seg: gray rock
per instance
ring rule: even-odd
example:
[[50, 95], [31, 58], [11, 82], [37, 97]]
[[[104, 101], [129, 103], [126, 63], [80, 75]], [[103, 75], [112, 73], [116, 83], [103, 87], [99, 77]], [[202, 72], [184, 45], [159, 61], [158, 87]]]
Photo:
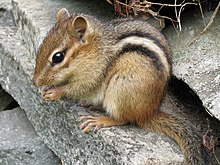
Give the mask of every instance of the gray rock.
[[47, 146], [55, 152], [64, 164], [144, 164], [148, 163], [157, 164], [178, 164], [183, 162], [183, 157], [177, 145], [172, 140], [167, 137], [130, 126], [107, 128], [103, 129], [96, 134], [83, 134], [79, 127], [78, 117], [83, 114], [88, 114], [85, 108], [80, 107], [71, 100], [62, 100], [54, 102], [45, 102], [39, 94], [37, 90], [33, 85], [31, 78], [33, 73], [35, 54], [41, 40], [54, 22], [55, 14], [59, 8], [65, 7], [69, 9], [73, 12], [77, 11], [90, 13], [94, 12], [99, 15], [107, 14], [106, 7], [103, 12], [98, 12], [97, 8], [99, 1], [89, 1], [86, 8], [82, 1], [48, 1], [42, 1], [34, 0], [29, 2], [24, 0], [13, 0], [13, 13], [18, 29], [5, 27], [0, 29], [0, 82], [3, 88], [11, 94], [19, 103], [26, 113], [28, 118], [33, 125], [38, 134], [42, 137]]
[[[220, 120], [220, 87], [220, 61], [219, 57], [220, 53], [220, 23], [220, 14], [219, 11], [211, 26], [195, 43], [188, 47], [187, 45], [205, 28], [203, 22], [200, 11], [196, 12], [190, 13], [183, 18], [186, 18], [182, 20], [183, 24], [184, 22], [182, 31], [178, 34], [172, 29], [168, 29], [165, 33], [168, 39], [174, 53], [174, 74], [180, 79], [184, 80], [197, 94], [202, 101], [204, 106], [209, 113], [213, 116]], [[208, 23], [211, 16], [214, 12], [205, 12], [205, 22]]]
[[1, 125], [0, 132], [0, 164], [3, 165], [38, 165], [42, 164], [47, 165], [54, 165], [60, 163], [59, 159], [55, 156], [53, 152], [46, 147], [42, 140], [36, 133], [33, 127], [29, 121], [28, 121], [26, 116], [23, 110], [17, 107], [16, 109], [0, 112], [0, 127]]
[[11, 5], [10, 1], [6, 0], [1, 0], [0, 5], [0, 21], [1, 27], [4, 27], [13, 26], [14, 24], [12, 19], [8, 19], [10, 16], [11, 18], [11, 12], [8, 11], [11, 9]]

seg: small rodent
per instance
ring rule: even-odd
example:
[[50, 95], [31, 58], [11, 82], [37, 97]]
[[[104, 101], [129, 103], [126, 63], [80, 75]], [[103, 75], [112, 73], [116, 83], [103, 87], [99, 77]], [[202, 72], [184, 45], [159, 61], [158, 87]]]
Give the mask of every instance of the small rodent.
[[84, 132], [88, 132], [94, 129], [98, 129], [102, 127], [121, 125], [128, 123], [133, 123], [147, 130], [159, 132], [164, 134], [174, 139], [180, 146], [184, 154], [186, 164], [191, 164], [195, 165], [204, 164], [209, 164], [209, 160], [205, 159], [206, 151], [202, 144], [202, 137], [198, 136], [195, 129], [185, 119], [176, 117], [170, 114], [160, 111], [160, 106], [163, 99], [166, 88], [172, 72], [172, 60], [170, 48], [165, 38], [160, 32], [145, 21], [127, 18], [123, 19], [118, 19], [104, 23], [89, 15], [79, 14], [70, 15], [67, 9], [61, 9], [57, 14], [56, 19], [56, 23], [44, 39], [37, 54], [36, 65], [33, 80], [37, 87], [44, 86], [43, 98], [46, 100], [55, 100], [65, 96], [77, 99], [86, 100], [87, 103], [102, 107], [109, 115], [96, 117], [90, 116], [81, 116], [83, 122], [81, 126]]

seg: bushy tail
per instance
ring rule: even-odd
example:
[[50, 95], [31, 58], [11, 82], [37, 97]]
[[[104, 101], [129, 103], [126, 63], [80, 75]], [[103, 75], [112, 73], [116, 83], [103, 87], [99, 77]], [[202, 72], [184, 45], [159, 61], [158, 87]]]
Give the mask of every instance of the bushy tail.
[[155, 117], [154, 117], [148, 121], [144, 127], [148, 130], [157, 132], [162, 133], [174, 139], [180, 147], [185, 157], [186, 164], [195, 165], [209, 165], [210, 163], [210, 157], [208, 152], [206, 148], [203, 146], [202, 141], [202, 137], [199, 133], [199, 131], [190, 124], [186, 119], [182, 118], [178, 118], [170, 114], [163, 112], [159, 111]]

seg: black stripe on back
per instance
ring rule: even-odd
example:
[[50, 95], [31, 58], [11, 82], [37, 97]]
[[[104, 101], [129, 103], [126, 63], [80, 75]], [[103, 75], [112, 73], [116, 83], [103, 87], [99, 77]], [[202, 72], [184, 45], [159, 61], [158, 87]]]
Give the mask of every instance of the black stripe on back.
[[142, 37], [152, 40], [156, 45], [162, 49], [166, 56], [166, 58], [169, 64], [172, 65], [172, 61], [171, 56], [168, 51], [164, 46], [165, 45], [162, 45], [158, 38], [154, 37], [152, 34], [139, 31], [133, 31], [135, 32], [131, 32], [120, 35], [117, 39], [117, 42], [119, 42], [119, 41], [128, 37], [136, 36], [138, 37]]
[[124, 54], [124, 53], [131, 52], [137, 52], [139, 54], [144, 55], [150, 58], [154, 64], [154, 65], [158, 71], [162, 71], [164, 69], [164, 65], [162, 64], [161, 59], [160, 59], [158, 54], [157, 53], [153, 51], [148, 49], [148, 48], [142, 46], [142, 45], [126, 44], [119, 53], [118, 56], [120, 56]]

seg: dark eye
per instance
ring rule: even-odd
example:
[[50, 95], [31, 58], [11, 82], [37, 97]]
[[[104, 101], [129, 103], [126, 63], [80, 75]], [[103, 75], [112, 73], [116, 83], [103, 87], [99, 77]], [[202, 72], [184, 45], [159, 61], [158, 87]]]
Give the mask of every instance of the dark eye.
[[62, 52], [58, 52], [53, 55], [52, 60], [53, 64], [56, 64], [62, 62], [64, 58], [64, 53]]

